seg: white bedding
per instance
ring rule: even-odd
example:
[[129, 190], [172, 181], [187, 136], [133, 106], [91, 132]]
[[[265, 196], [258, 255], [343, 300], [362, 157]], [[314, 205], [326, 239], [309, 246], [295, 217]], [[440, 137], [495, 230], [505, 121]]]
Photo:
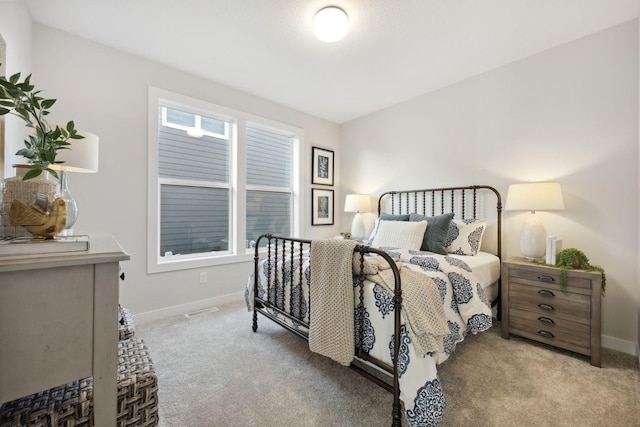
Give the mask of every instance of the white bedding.
[[[426, 252], [382, 247], [392, 258], [402, 259], [402, 267], [427, 274], [437, 282], [441, 299], [445, 309], [446, 319], [451, 333], [444, 340], [444, 352], [417, 354], [410, 335], [403, 322], [399, 365], [401, 397], [405, 404], [405, 415], [411, 426], [437, 425], [441, 421], [446, 402], [437, 374], [436, 366], [445, 361], [469, 332], [475, 334], [491, 327], [490, 292], [486, 292], [498, 280], [500, 272], [500, 261], [496, 256], [482, 252], [475, 256], [441, 255]], [[378, 285], [366, 280], [365, 285], [365, 327], [363, 339], [365, 346], [371, 355], [390, 364], [393, 338], [393, 309], [392, 296]], [[297, 256], [291, 269], [285, 261], [285, 274], [280, 273], [281, 260], [275, 264], [276, 268], [271, 271], [272, 282], [287, 283], [283, 291], [278, 291], [272, 283], [270, 290], [273, 299], [285, 311], [302, 314], [307, 322], [309, 267], [307, 252], [301, 266]], [[259, 270], [259, 295], [266, 300], [267, 265], [264, 261]], [[248, 307], [252, 308], [253, 298], [253, 277], [248, 282], [246, 295]], [[293, 280], [294, 307], [289, 310], [289, 284]], [[308, 286], [298, 286], [301, 267]], [[297, 302], [300, 289], [304, 296], [302, 306]]]
[[471, 268], [482, 287], [488, 300], [492, 302], [497, 298], [498, 290], [497, 283], [501, 273], [501, 263], [498, 257], [490, 253], [480, 251], [474, 256], [469, 256], [450, 254], [448, 256], [462, 260]]

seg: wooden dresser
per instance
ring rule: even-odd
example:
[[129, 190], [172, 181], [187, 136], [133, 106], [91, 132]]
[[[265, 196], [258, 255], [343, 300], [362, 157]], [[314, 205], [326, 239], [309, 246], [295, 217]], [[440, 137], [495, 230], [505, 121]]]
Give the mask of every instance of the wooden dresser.
[[0, 402], [5, 402], [93, 375], [94, 417], [95, 426], [115, 426], [117, 411], [118, 303], [119, 263], [130, 258], [109, 234], [90, 235], [90, 248], [85, 251], [8, 256], [0, 256]]
[[502, 264], [502, 336], [507, 339], [513, 334], [585, 355], [590, 356], [592, 365], [601, 367], [601, 288], [602, 278], [600, 273], [581, 270], [567, 270], [567, 287], [563, 290], [560, 285], [561, 270], [557, 268], [530, 262], [521, 258], [512, 258]]

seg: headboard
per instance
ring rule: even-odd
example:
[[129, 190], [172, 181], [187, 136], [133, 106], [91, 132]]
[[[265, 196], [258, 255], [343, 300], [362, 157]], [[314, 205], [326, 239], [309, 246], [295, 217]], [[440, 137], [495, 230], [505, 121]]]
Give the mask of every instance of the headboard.
[[[490, 246], [495, 246], [492, 251], [501, 260], [501, 225], [502, 205], [500, 193], [493, 187], [485, 185], [475, 185], [473, 186], [437, 188], [430, 189], [391, 191], [383, 193], [378, 200], [378, 217], [382, 211], [394, 214], [401, 214], [416, 213], [427, 216], [433, 216], [453, 212], [456, 219], [488, 219], [487, 231], [495, 226], [495, 242], [491, 242]], [[491, 206], [491, 199], [496, 201], [495, 210]]]

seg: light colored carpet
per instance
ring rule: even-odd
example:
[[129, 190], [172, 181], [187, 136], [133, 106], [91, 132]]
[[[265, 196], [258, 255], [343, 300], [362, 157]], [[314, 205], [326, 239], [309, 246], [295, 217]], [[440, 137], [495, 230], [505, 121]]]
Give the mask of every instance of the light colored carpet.
[[[137, 327], [136, 335], [143, 338], [148, 346], [158, 374], [161, 426], [199, 427], [214, 426], [390, 426], [392, 395], [350, 369], [309, 351], [306, 342], [261, 316], [257, 334], [251, 331], [251, 316], [242, 302], [220, 306], [220, 311], [203, 314], [193, 318], [177, 317]], [[553, 349], [521, 338], [501, 339], [497, 321], [492, 329], [476, 336], [470, 336], [459, 346], [450, 359], [439, 367], [439, 374], [447, 400], [443, 426], [640, 426], [640, 375], [635, 357], [604, 349], [602, 369], [591, 366], [587, 357]]]

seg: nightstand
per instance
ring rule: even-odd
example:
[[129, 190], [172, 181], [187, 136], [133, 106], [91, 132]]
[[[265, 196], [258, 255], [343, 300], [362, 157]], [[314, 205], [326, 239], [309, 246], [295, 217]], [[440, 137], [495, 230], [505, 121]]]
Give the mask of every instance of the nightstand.
[[567, 270], [567, 285], [565, 290], [560, 288], [561, 272], [559, 268], [534, 263], [521, 258], [512, 258], [502, 263], [502, 337], [507, 339], [512, 334], [585, 355], [590, 356], [592, 365], [601, 367], [601, 288], [602, 278], [600, 273], [581, 270]]

